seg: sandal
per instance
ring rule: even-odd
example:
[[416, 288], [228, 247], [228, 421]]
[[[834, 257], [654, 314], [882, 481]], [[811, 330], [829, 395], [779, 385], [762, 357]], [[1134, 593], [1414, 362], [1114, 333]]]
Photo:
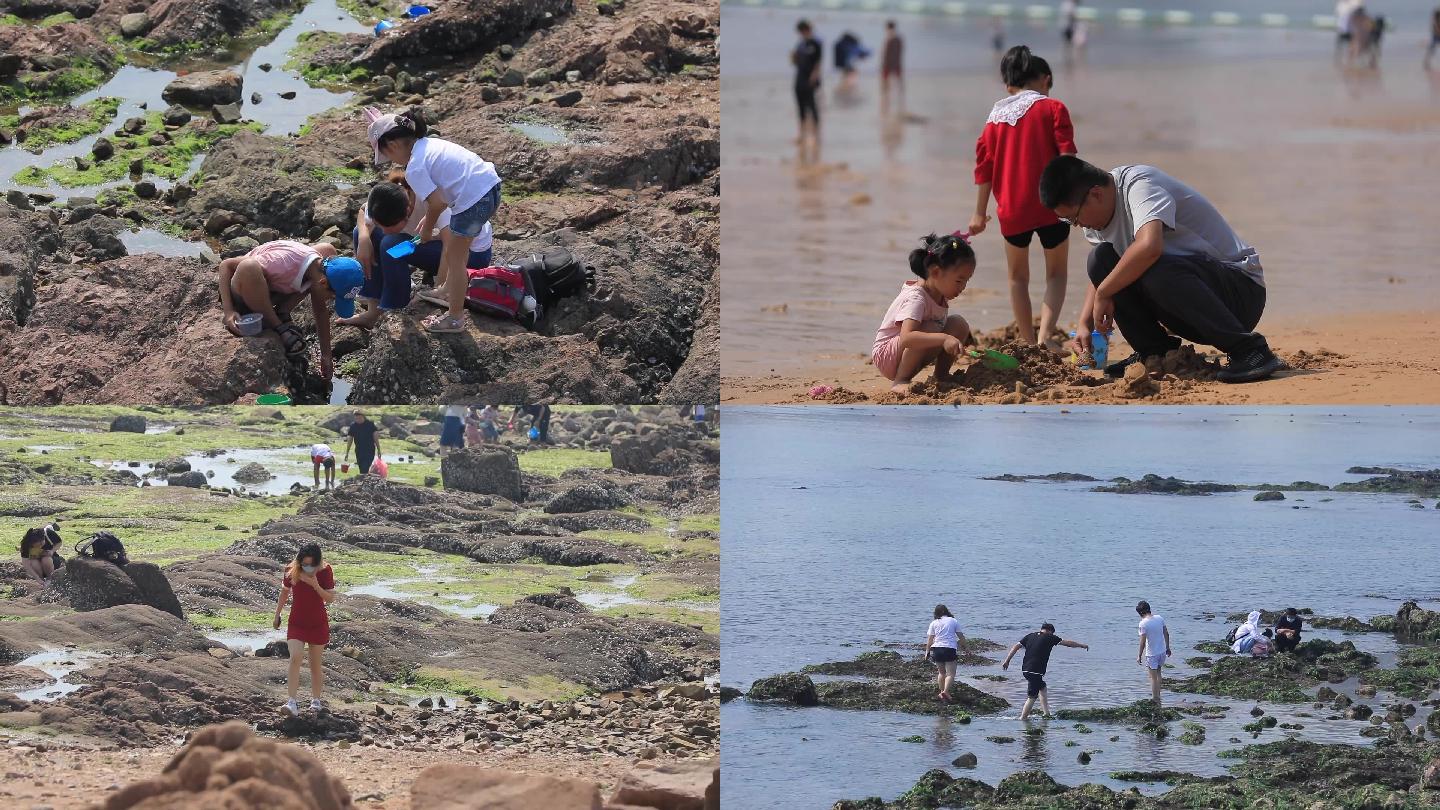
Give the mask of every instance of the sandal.
[[293, 323], [283, 321], [275, 330], [280, 337], [286, 355], [291, 357], [304, 356], [307, 349], [303, 335]]
[[420, 300], [437, 306], [448, 307], [449, 303], [444, 290], [432, 289], [423, 290], [416, 295]]
[[459, 333], [465, 331], [465, 321], [461, 318], [441, 315], [424, 322], [424, 328], [428, 331], [434, 333]]

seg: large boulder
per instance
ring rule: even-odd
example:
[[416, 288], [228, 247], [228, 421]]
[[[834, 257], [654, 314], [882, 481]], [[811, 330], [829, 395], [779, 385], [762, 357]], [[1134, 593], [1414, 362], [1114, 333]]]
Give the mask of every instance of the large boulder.
[[818, 696], [813, 682], [808, 676], [797, 673], [787, 673], [754, 681], [747, 695], [747, 699], [754, 701], [781, 702], [802, 706], [815, 706], [819, 704]]
[[207, 479], [204, 473], [194, 470], [168, 476], [166, 482], [168, 486], [176, 487], [199, 488], [205, 487], [207, 483]]
[[1431, 611], [1420, 608], [1415, 601], [1406, 601], [1397, 612], [1395, 619], [1394, 632], [1396, 636], [1404, 640], [1415, 642], [1440, 642], [1440, 611]]
[[143, 2], [138, 7], [145, 10], [152, 23], [146, 39], [162, 47], [173, 46], [219, 45], [283, 11], [296, 9], [297, 3], [292, 0], [156, 0], [146, 8]]
[[195, 71], [179, 77], [170, 82], [161, 93], [166, 103], [205, 108], [241, 101], [244, 80], [240, 74], [229, 70]]
[[432, 13], [405, 24], [374, 40], [354, 62], [362, 65], [381, 66], [388, 62], [398, 62], [417, 57], [442, 57], [448, 54], [467, 54], [483, 53], [528, 37], [531, 33], [574, 9], [572, 0], [451, 0]]
[[81, 556], [76, 556], [66, 560], [66, 565], [53, 575], [51, 586], [67, 596], [73, 609], [79, 611], [92, 611], [124, 604], [144, 604], [140, 590], [123, 568], [105, 561]]
[[149, 30], [151, 23], [149, 16], [142, 12], [123, 14], [118, 22], [122, 36], [126, 38], [133, 38], [142, 36]]
[[177, 456], [165, 459], [156, 463], [153, 469], [153, 473], [157, 475], [173, 475], [191, 471], [192, 468], [189, 462], [185, 458]]
[[509, 769], [496, 769], [450, 764], [431, 765], [420, 773], [411, 787], [410, 807], [428, 810], [472, 810], [479, 807], [488, 810], [602, 810], [601, 798], [596, 784], [582, 780], [520, 773]]
[[620, 782], [609, 800], [610, 805], [629, 805], [666, 810], [719, 810], [719, 760], [704, 761], [654, 762], [640, 762]]
[[281, 138], [268, 137], [248, 130], [242, 130], [217, 144], [205, 157], [199, 173], [209, 178], [184, 205], [181, 218], [191, 227], [209, 226], [216, 212], [228, 212], [226, 225], [238, 222], [274, 229], [284, 236], [309, 239], [314, 219], [314, 201], [338, 194], [333, 185], [321, 179], [311, 170], [315, 167]]
[[[131, 783], [105, 799], [105, 810], [127, 810], [138, 807], [152, 810], [212, 807], [233, 810], [345, 810], [355, 807], [348, 791], [338, 778], [330, 776], [316, 755], [300, 746], [255, 737], [253, 729], [245, 721], [233, 720], [227, 723], [207, 726], [195, 732], [186, 745], [166, 766], [160, 776]], [[416, 808], [436, 805], [412, 804]]]
[[642, 435], [633, 435], [617, 438], [611, 445], [612, 466], [617, 469], [642, 474], [669, 476], [677, 474], [696, 464], [718, 460], [718, 451], [713, 442], [702, 441], [689, 427], [673, 426], [660, 426]]
[[555, 497], [544, 507], [544, 511], [550, 514], [576, 513], [615, 509], [626, 505], [626, 500], [619, 492], [602, 487], [594, 483], [585, 482], [577, 485]]
[[144, 434], [147, 428], [147, 420], [143, 415], [133, 414], [126, 414], [115, 417], [111, 422], [109, 428], [110, 432], [127, 432]]
[[524, 487], [517, 457], [513, 451], [503, 446], [483, 446], [455, 452], [442, 458], [441, 477], [445, 489], [491, 495], [498, 495], [518, 503], [524, 500]]
[[232, 403], [247, 393], [267, 393], [293, 384], [300, 371], [288, 362], [273, 332], [250, 338], [236, 338], [224, 330], [214, 284], [214, 267], [193, 259], [146, 255], [59, 271], [40, 292], [23, 329], [9, 329], [0, 315], [0, 388], [8, 389], [9, 405], [140, 403], [185, 406]]
[[182, 607], [167, 578], [156, 564], [143, 562], [131, 562], [123, 568], [124, 573], [129, 576], [137, 589], [142, 603], [180, 618], [184, 618]]
[[[8, 203], [0, 203], [0, 331], [6, 322], [25, 324], [36, 301], [35, 280], [42, 261], [60, 250], [62, 243], [57, 226], [46, 215], [19, 209]], [[28, 207], [28, 197], [13, 189], [7, 196]], [[0, 335], [0, 343], [7, 339]]]
[[257, 484], [266, 482], [275, 477], [262, 465], [253, 461], [243, 466], [233, 474], [234, 481], [247, 484]]

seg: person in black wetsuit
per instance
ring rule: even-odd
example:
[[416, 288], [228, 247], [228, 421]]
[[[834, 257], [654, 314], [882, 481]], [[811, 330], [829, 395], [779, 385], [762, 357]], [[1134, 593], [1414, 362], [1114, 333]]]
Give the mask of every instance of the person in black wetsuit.
[[1303, 623], [1295, 608], [1287, 608], [1284, 615], [1275, 622], [1275, 633], [1274, 642], [1277, 652], [1292, 652], [1299, 645]]
[[796, 28], [800, 41], [791, 53], [791, 61], [796, 70], [794, 88], [799, 114], [799, 133], [797, 143], [804, 144], [807, 138], [819, 142], [819, 114], [817, 98], [821, 80], [821, 67], [823, 60], [823, 48], [819, 40], [813, 36], [813, 29], [808, 21], [801, 20]]
[[345, 457], [348, 458], [353, 444], [359, 475], [368, 474], [374, 461], [377, 457], [383, 458], [378, 440], [378, 425], [367, 419], [362, 412], [356, 411], [353, 416], [354, 420], [348, 429]]
[[551, 443], [548, 434], [548, 428], [550, 423], [551, 409], [548, 404], [516, 406], [509, 423], [509, 427], [513, 429], [517, 420], [524, 416], [531, 416], [531, 426], [537, 429], [539, 436], [534, 440], [545, 445]]
[[1042, 715], [1049, 715], [1047, 685], [1044, 680], [1050, 654], [1055, 646], [1062, 646], [1089, 649], [1088, 645], [1069, 640], [1063, 640], [1056, 634], [1054, 624], [1044, 623], [1039, 630], [1028, 634], [1012, 646], [1001, 668], [1007, 670], [1015, 654], [1023, 648], [1025, 653], [1022, 663], [1022, 674], [1027, 682], [1027, 698], [1020, 716], [1022, 721], [1027, 719], [1038, 696], [1041, 705]]

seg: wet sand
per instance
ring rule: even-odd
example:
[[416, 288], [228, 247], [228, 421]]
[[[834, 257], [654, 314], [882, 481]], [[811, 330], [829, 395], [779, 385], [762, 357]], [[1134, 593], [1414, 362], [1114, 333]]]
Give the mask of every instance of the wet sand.
[[[1339, 69], [1330, 62], [1330, 37], [1325, 32], [1283, 34], [1287, 58], [1209, 59], [1192, 46], [1182, 64], [1156, 56], [1148, 66], [1106, 64], [1106, 38], [1095, 35], [1085, 64], [1062, 65], [1052, 32], [1011, 32], [1010, 43], [1031, 39], [1057, 69], [1055, 96], [1070, 106], [1081, 156], [1103, 166], [1150, 162], [1199, 188], [1260, 253], [1266, 269], [1268, 304], [1260, 329], [1282, 354], [1323, 348], [1346, 356], [1344, 363], [1238, 389], [1208, 383], [1174, 401], [1239, 402], [1440, 402], [1440, 316], [1428, 302], [1440, 300], [1440, 280], [1432, 272], [1436, 239], [1421, 223], [1422, 195], [1440, 169], [1440, 72], [1424, 75], [1408, 43], [1395, 42], [1380, 71]], [[758, 49], [778, 44], [775, 73], [748, 67], [722, 77], [723, 130], [722, 397], [726, 402], [804, 402], [812, 384], [840, 385], [875, 396], [889, 387], [865, 362], [878, 320], [908, 272], [904, 255], [925, 232], [954, 230], [967, 224], [974, 205], [973, 144], [991, 104], [1004, 92], [983, 63], [983, 31], [901, 19], [917, 52], [936, 63], [911, 65], [906, 113], [882, 117], [873, 63], [862, 72], [858, 100], [836, 102], [833, 74], [826, 74], [825, 141], [818, 161], [804, 162], [793, 143], [795, 128], [784, 53], [796, 14], [725, 8], [722, 24], [746, 66], [771, 57]], [[975, 242], [980, 264], [971, 286], [951, 307], [982, 331], [1011, 321], [1002, 240], [994, 222]], [[1083, 296], [1082, 275], [1089, 246], [1074, 235], [1062, 326], [1072, 328]], [[830, 15], [819, 22], [823, 37], [851, 27], [878, 45], [879, 17]], [[942, 65], [930, 39], [953, 35], [959, 56]], [[1039, 247], [1032, 252], [1032, 301], [1042, 293]]]

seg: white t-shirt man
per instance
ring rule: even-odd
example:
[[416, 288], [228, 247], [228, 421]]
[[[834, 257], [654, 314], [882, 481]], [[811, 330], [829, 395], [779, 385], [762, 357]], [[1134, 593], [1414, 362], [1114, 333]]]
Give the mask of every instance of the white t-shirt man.
[[958, 649], [958, 637], [961, 629], [956, 619], [948, 616], [943, 616], [930, 622], [927, 635], [935, 637], [931, 647], [944, 647], [952, 649]]
[[417, 206], [423, 207], [426, 199], [438, 189], [448, 208], [455, 213], [461, 213], [472, 207], [501, 182], [493, 164], [479, 158], [467, 149], [451, 142], [431, 137], [416, 140], [406, 167], [406, 179], [417, 195]]
[[1264, 287], [1263, 271], [1257, 251], [1241, 239], [1215, 207], [1197, 191], [1153, 166], [1144, 164], [1115, 167], [1111, 172], [1117, 195], [1114, 215], [1103, 229], [1085, 229], [1085, 236], [1093, 244], [1110, 243], [1121, 256], [1133, 243], [1140, 228], [1151, 221], [1159, 220], [1164, 224], [1163, 253], [1168, 255], [1205, 256], [1243, 272], [1251, 280]]
[[327, 444], [315, 444], [310, 447], [310, 455], [313, 461], [320, 463], [328, 459], [333, 459], [334, 455], [333, 451]]
[[1165, 623], [1163, 617], [1152, 614], [1140, 620], [1138, 627], [1138, 635], [1145, 639], [1145, 650], [1143, 658], [1147, 668], [1157, 670], [1162, 669], [1166, 655], [1167, 645], [1165, 638]]

